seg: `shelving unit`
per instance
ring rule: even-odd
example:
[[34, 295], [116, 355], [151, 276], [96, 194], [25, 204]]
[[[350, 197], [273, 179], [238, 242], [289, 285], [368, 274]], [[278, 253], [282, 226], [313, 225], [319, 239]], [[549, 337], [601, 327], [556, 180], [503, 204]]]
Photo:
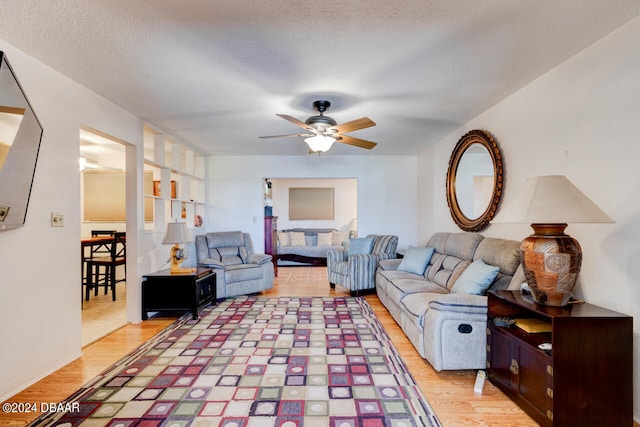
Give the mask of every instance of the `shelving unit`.
[[150, 181], [145, 179], [144, 191], [145, 229], [149, 230], [164, 231], [167, 223], [174, 221], [184, 221], [189, 227], [193, 227], [197, 216], [203, 216], [205, 208], [205, 155], [177, 142], [152, 128], [147, 126], [144, 135], [144, 164], [145, 176], [152, 177]]

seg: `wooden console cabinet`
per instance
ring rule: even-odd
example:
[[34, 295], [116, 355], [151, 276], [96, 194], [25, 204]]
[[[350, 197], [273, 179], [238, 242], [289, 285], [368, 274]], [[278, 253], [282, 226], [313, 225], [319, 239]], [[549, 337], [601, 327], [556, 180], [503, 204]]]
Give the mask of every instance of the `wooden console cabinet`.
[[264, 216], [264, 223], [265, 254], [271, 255], [274, 266], [274, 273], [277, 277], [277, 261], [278, 257], [277, 248], [277, 216]]
[[[632, 317], [586, 303], [570, 305], [566, 307], [550, 307], [537, 304], [528, 296], [524, 296], [518, 291], [492, 291], [488, 293], [487, 372], [489, 380], [511, 398], [541, 426], [632, 426], [633, 398]], [[526, 332], [518, 326], [498, 326], [505, 319], [535, 319], [544, 321], [549, 328], [549, 332]], [[544, 351], [537, 346], [544, 343], [552, 343], [551, 351]]]
[[210, 268], [197, 268], [196, 272], [184, 274], [171, 274], [169, 269], [144, 275], [142, 285], [142, 319], [147, 320], [149, 311], [191, 311], [193, 319], [198, 319], [198, 308], [216, 300], [216, 273]]

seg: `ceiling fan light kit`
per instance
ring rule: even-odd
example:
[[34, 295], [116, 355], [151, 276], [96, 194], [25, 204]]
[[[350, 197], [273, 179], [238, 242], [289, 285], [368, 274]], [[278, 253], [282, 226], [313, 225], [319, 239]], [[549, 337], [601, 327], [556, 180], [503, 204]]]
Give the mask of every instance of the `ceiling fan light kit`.
[[304, 141], [308, 144], [311, 151], [318, 153], [320, 153], [328, 151], [336, 140], [332, 137], [320, 135], [317, 135], [312, 137], [306, 138]]
[[320, 153], [328, 151], [336, 141], [346, 144], [367, 149], [371, 149], [377, 145], [377, 143], [345, 135], [345, 133], [377, 125], [370, 119], [365, 117], [338, 125], [333, 118], [324, 115], [324, 112], [330, 107], [331, 103], [326, 100], [318, 100], [313, 102], [313, 107], [318, 111], [319, 115], [309, 117], [304, 122], [288, 115], [282, 114], [275, 114], [278, 116], [302, 128], [310, 133], [266, 136], [259, 136], [263, 138], [300, 137], [306, 137], [304, 140], [309, 146], [312, 152]]

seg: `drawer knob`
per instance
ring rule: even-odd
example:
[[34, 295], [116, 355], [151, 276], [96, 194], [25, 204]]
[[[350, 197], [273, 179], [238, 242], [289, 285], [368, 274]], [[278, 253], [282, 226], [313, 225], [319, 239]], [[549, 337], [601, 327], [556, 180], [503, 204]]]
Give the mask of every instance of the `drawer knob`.
[[519, 373], [519, 369], [518, 362], [514, 359], [511, 360], [510, 370], [512, 374], [517, 376]]

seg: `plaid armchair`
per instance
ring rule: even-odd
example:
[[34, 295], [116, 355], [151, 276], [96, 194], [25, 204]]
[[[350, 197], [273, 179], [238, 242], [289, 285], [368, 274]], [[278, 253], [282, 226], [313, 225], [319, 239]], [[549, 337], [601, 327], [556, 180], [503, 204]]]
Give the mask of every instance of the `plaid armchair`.
[[[364, 239], [357, 239], [351, 240], [347, 251], [330, 251], [327, 255], [327, 271], [331, 288], [335, 288], [336, 284], [344, 287], [350, 290], [352, 295], [358, 295], [362, 292], [375, 292], [375, 273], [380, 259], [396, 258], [396, 253], [398, 242], [398, 237], [393, 235], [375, 235], [371, 234]], [[365, 248], [366, 244], [370, 244], [370, 249]]]

